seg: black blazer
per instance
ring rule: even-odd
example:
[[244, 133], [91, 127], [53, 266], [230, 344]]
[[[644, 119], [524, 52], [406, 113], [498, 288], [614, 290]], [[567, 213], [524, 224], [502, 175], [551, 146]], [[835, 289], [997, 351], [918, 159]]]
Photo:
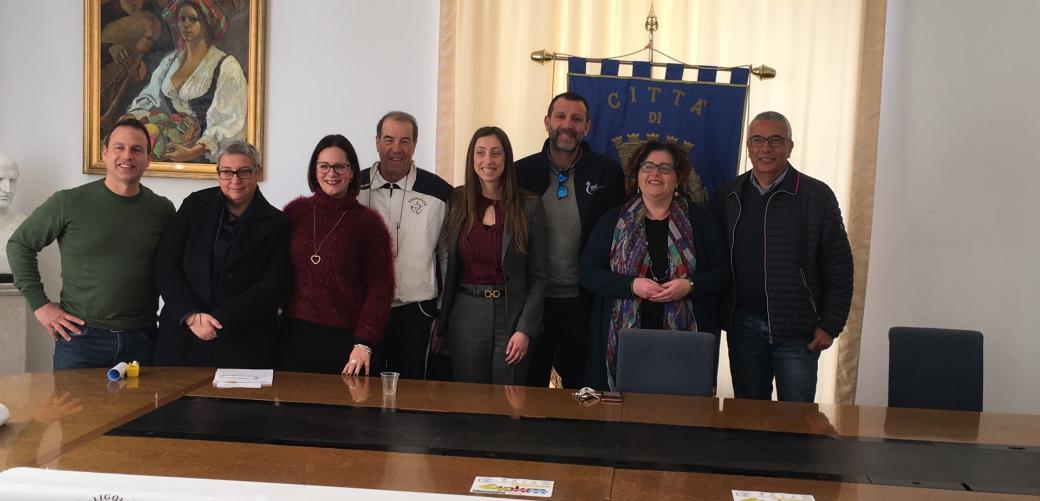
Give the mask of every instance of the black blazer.
[[[267, 202], [258, 188], [247, 211], [245, 220], [219, 278], [216, 297], [211, 286], [211, 269], [214, 241], [224, 201], [217, 186], [188, 195], [170, 222], [159, 245], [156, 258], [156, 278], [164, 304], [160, 317], [155, 359], [156, 365], [181, 365], [242, 368], [273, 368], [279, 308], [287, 298], [290, 280], [289, 251], [290, 219]], [[199, 340], [182, 321], [191, 312], [208, 312], [223, 325], [216, 339], [208, 341]]]

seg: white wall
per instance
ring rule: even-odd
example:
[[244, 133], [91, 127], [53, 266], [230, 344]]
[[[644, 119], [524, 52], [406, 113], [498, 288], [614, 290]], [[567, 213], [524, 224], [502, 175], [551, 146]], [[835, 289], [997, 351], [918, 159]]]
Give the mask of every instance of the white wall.
[[[396, 0], [376, 2], [333, 0], [272, 0], [267, 3], [266, 131], [265, 160], [267, 177], [260, 187], [272, 204], [280, 206], [306, 191], [305, 168], [314, 144], [326, 133], [340, 132], [353, 141], [364, 167], [377, 160], [374, 143], [376, 121], [387, 111], [398, 108], [413, 113], [419, 121], [420, 135], [415, 159], [419, 165], [432, 169], [434, 160], [439, 2], [432, 0]], [[82, 174], [83, 0], [0, 0], [0, 149], [18, 162], [22, 172], [14, 208], [27, 214], [55, 190], [76, 186], [98, 178]], [[178, 204], [186, 195], [216, 182], [146, 178], [145, 184]], [[30, 370], [50, 370], [52, 348], [48, 335], [33, 323], [30, 335]], [[56, 298], [61, 286], [55, 245], [43, 252], [41, 267], [49, 296]]]
[[[1040, 394], [1031, 382], [1040, 377], [1040, 336], [1030, 317], [1040, 309], [1040, 267], [1033, 263], [1040, 240], [1040, 189], [1031, 177], [1030, 145], [1039, 141], [1040, 71], [1034, 55], [1040, 36], [1030, 24], [1040, 16], [1040, 2], [1024, 0], [981, 3], [969, 0], [889, 0], [875, 216], [864, 329], [858, 403], [883, 405], [887, 398], [887, 329], [896, 324], [981, 329], [986, 335], [986, 410], [1040, 413]], [[438, 2], [431, 0], [371, 2], [330, 0], [268, 1], [268, 37], [266, 150], [267, 180], [260, 186], [276, 206], [307, 190], [302, 171], [314, 142], [326, 132], [342, 132], [357, 145], [363, 165], [375, 160], [373, 125], [381, 114], [394, 107], [416, 114], [421, 131], [416, 158], [420, 165], [432, 167], [436, 93]], [[0, 149], [16, 159], [23, 169], [15, 208], [28, 213], [54, 190], [79, 185], [97, 177], [82, 175], [82, 0], [0, 0]], [[148, 178], [145, 183], [178, 203], [186, 194], [210, 185], [206, 182]], [[45, 332], [30, 332], [31, 370], [49, 370], [51, 349]], [[49, 293], [55, 298], [60, 285], [54, 246], [43, 253], [43, 270]]]
[[1040, 312], [1040, 265], [1036, 262], [1040, 240], [1040, 186], [1035, 179], [1035, 146], [1040, 140], [1040, 67], [1036, 65], [1040, 36], [1034, 21], [1040, 17], [1040, 2], [1029, 0], [982, 2], [969, 0], [889, 0], [874, 220], [857, 403], [884, 405], [887, 401], [888, 327], [899, 325], [978, 329], [985, 335], [985, 372], [984, 405], [986, 411], [1040, 413], [1040, 393], [1035, 385], [1040, 376], [1040, 337], [1035, 316]]

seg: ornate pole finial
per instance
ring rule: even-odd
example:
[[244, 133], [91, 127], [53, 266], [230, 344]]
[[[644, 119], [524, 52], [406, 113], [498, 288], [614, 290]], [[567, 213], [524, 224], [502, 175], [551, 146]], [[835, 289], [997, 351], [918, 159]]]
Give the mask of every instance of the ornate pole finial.
[[653, 3], [651, 0], [651, 4], [649, 13], [645, 23], [645, 27], [646, 31], [650, 32], [652, 37], [653, 32], [657, 31], [658, 27], [659, 27], [657, 18], [654, 11]]
[[659, 26], [657, 18], [654, 11], [653, 1], [651, 0], [650, 6], [650, 10], [645, 22], [645, 28], [649, 34], [649, 38], [647, 48], [649, 52], [649, 59], [651, 64], [653, 63], [654, 51], [654, 32], [658, 30]]
[[544, 65], [545, 62], [552, 61], [555, 59], [556, 55], [555, 53], [547, 51], [544, 49], [540, 49], [542, 50], [532, 51], [530, 57], [532, 61], [537, 62]]
[[775, 78], [777, 73], [775, 69], [765, 65], [761, 65], [751, 69], [751, 73], [758, 77], [760, 80], [769, 79]]

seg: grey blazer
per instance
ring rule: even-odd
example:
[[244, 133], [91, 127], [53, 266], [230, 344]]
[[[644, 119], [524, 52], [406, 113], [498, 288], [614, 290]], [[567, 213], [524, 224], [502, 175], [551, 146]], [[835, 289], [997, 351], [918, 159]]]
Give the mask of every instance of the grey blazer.
[[[512, 332], [522, 332], [533, 340], [539, 335], [542, 328], [542, 318], [546, 284], [546, 265], [547, 241], [544, 210], [541, 199], [524, 191], [524, 213], [528, 227], [528, 254], [520, 254], [515, 247], [512, 231], [506, 226], [503, 233], [502, 246], [502, 269], [506, 282], [505, 287], [508, 322]], [[441, 232], [439, 248], [441, 267], [445, 274], [440, 299], [440, 313], [435, 330], [437, 336], [442, 337], [446, 335], [452, 304], [459, 285], [458, 281], [461, 271], [458, 249], [459, 233], [447, 230], [447, 219], [445, 229]], [[462, 186], [453, 191], [448, 203], [449, 215], [453, 202], [457, 204], [462, 195]]]

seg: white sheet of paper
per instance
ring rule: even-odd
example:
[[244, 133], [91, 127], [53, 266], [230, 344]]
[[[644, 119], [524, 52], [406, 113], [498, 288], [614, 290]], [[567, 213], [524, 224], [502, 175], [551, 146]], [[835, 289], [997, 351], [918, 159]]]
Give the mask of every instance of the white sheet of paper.
[[273, 369], [230, 369], [220, 368], [216, 370], [212, 385], [222, 388], [240, 387], [251, 388], [258, 388], [261, 386], [270, 386], [273, 382]]
[[500, 477], [492, 477], [476, 476], [470, 492], [477, 494], [490, 494], [514, 496], [522, 496], [548, 498], [552, 496], [554, 481], [546, 480], [516, 479]]
[[732, 490], [733, 498], [734, 501], [815, 501], [814, 496], [802, 494], [775, 493], [752, 491], [746, 491]]
[[229, 382], [222, 381], [218, 382], [213, 382], [214, 386], [218, 388], [241, 388], [260, 389], [263, 385], [259, 383], [249, 382]]

